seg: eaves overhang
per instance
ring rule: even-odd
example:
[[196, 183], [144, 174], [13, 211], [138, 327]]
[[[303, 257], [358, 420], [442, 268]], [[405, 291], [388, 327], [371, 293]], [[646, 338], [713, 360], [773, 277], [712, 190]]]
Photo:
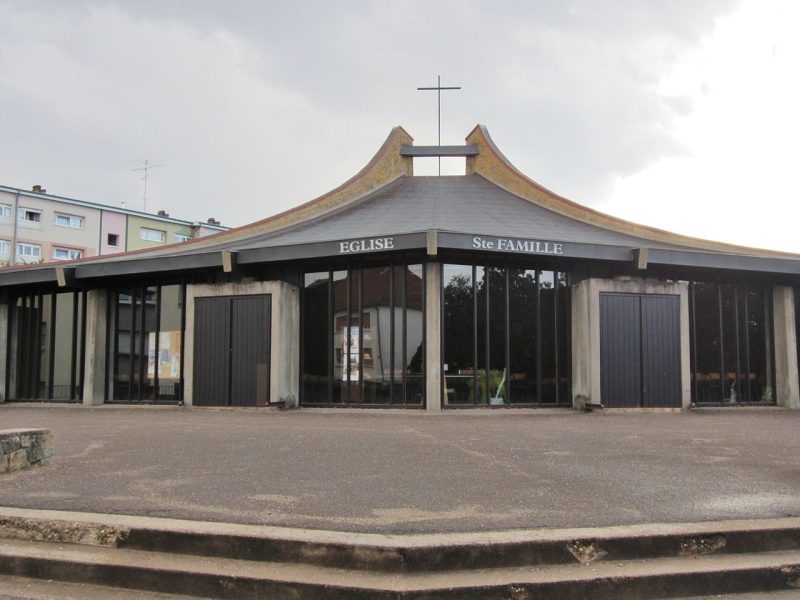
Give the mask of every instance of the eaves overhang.
[[[646, 253], [648, 266], [665, 266], [800, 276], [800, 260], [698, 251], [663, 249], [643, 246], [594, 244], [546, 239], [512, 238], [473, 233], [434, 231], [422, 231], [381, 237], [341, 239], [320, 242], [240, 249], [235, 252], [237, 265], [254, 265], [325, 258], [342, 259], [388, 255], [399, 252], [421, 251], [433, 257], [447, 251], [468, 251], [473, 253], [523, 259], [529, 258], [580, 261], [626, 263], [634, 261], [642, 252]], [[0, 274], [0, 287], [41, 284], [57, 283], [59, 269], [69, 270], [74, 282], [93, 280], [109, 277], [153, 275], [200, 270], [224, 270], [226, 250], [183, 255], [85, 264], [65, 262], [61, 264], [37, 268], [21, 269]]]
[[646, 245], [637, 246], [568, 242], [551, 239], [529, 239], [446, 232], [436, 232], [438, 249], [461, 250], [519, 256], [539, 256], [597, 261], [629, 262], [634, 260], [635, 253], [646, 252], [648, 265], [661, 266], [701, 268], [734, 271], [753, 271], [765, 273], [800, 275], [800, 258], [782, 258], [672, 249], [651, 248]]

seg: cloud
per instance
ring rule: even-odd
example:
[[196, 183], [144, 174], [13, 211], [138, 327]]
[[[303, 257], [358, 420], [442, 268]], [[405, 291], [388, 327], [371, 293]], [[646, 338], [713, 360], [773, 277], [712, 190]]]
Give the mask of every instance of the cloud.
[[341, 183], [367, 162], [394, 124], [404, 124], [420, 143], [436, 143], [435, 95], [415, 91], [441, 74], [445, 84], [463, 85], [463, 91], [443, 95], [443, 142], [459, 143], [476, 122], [486, 123], [498, 144], [519, 167], [552, 189], [592, 204], [607, 194], [616, 177], [632, 174], [661, 159], [686, 152], [675, 132], [676, 119], [692, 113], [693, 105], [685, 95], [664, 92], [659, 84], [713, 30], [715, 19], [734, 10], [739, 3], [725, 0], [673, 3], [621, 0], [614, 2], [406, 2], [394, 1], [261, 3], [167, 2], [0, 2], [0, 125], [14, 140], [0, 146], [0, 183], [22, 187], [39, 182], [55, 193], [140, 208], [141, 183], [133, 161], [144, 158], [164, 165], [151, 177], [148, 210], [165, 209], [177, 217], [201, 219], [212, 215], [229, 224], [242, 224], [303, 202]]

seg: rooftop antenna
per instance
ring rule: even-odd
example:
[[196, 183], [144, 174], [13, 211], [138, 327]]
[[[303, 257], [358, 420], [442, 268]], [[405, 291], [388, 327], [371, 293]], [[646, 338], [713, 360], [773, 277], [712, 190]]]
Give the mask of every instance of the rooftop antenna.
[[143, 173], [142, 181], [144, 182], [143, 198], [143, 212], [147, 212], [147, 183], [149, 175], [149, 170], [155, 168], [161, 167], [164, 165], [151, 163], [148, 159], [138, 159], [135, 163], [141, 164], [140, 167], [132, 169], [132, 171], [142, 171]]
[[[441, 91], [446, 90], [461, 90], [461, 86], [453, 87], [441, 87], [441, 76], [437, 74], [437, 87], [418, 87], [417, 91], [437, 91], [437, 104], [438, 110], [437, 114], [438, 130], [438, 146], [441, 146]], [[438, 165], [439, 177], [441, 174], [441, 158], [439, 155], [438, 160]]]

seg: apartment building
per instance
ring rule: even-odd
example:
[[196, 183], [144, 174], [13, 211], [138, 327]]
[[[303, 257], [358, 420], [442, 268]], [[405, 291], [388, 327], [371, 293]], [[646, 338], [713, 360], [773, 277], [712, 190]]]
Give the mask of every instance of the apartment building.
[[202, 222], [172, 218], [163, 211], [152, 214], [49, 194], [39, 185], [27, 190], [0, 185], [0, 266], [25, 263], [36, 263], [103, 255], [163, 246], [182, 242], [230, 229], [212, 218]]

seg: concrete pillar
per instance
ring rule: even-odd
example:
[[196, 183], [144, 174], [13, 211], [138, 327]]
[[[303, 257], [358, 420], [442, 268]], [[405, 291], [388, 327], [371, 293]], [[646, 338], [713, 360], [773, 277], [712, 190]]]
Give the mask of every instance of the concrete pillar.
[[426, 342], [425, 361], [425, 379], [426, 383], [425, 396], [425, 408], [429, 411], [440, 411], [442, 407], [441, 341], [441, 303], [442, 299], [441, 276], [441, 262], [427, 262], [425, 270], [425, 338]]
[[4, 402], [7, 400], [6, 395], [7, 373], [6, 369], [7, 361], [8, 337], [9, 329], [9, 315], [10, 307], [6, 302], [0, 305], [0, 402]]
[[84, 371], [84, 387], [82, 391], [82, 401], [84, 405], [99, 405], [105, 402], [105, 389], [107, 361], [107, 348], [108, 332], [107, 311], [108, 295], [106, 290], [90, 290], [87, 294], [87, 311], [85, 341], [86, 345]]
[[[596, 339], [592, 338], [593, 329], [592, 324], [597, 322], [597, 316], [593, 317], [591, 313], [592, 309], [598, 310], [591, 301], [591, 279], [586, 279], [572, 286], [571, 295], [571, 314], [572, 390], [573, 396], [572, 401], [573, 407], [582, 410], [586, 404], [600, 404], [599, 391], [600, 387], [599, 370], [599, 327], [598, 325]], [[591, 350], [594, 346], [598, 347], [595, 351]]]
[[572, 288], [571, 296], [572, 336], [572, 373], [573, 407], [581, 410], [587, 404], [602, 404], [600, 368], [600, 294], [604, 292], [613, 293], [672, 295], [679, 296], [680, 314], [680, 344], [681, 404], [683, 408], [689, 408], [691, 401], [690, 341], [688, 295], [688, 283], [668, 283], [652, 280], [634, 278], [608, 279], [590, 278], [575, 284]]
[[795, 300], [793, 288], [786, 286], [774, 286], [773, 291], [773, 310], [775, 361], [776, 401], [778, 405], [794, 409], [800, 409], [800, 385], [798, 375], [797, 346], [795, 314]]
[[279, 298], [278, 306], [273, 307], [272, 326], [274, 331], [279, 331], [276, 343], [273, 347], [273, 352], [277, 353], [277, 360], [272, 360], [271, 368], [277, 368], [277, 377], [273, 377], [274, 401], [284, 402], [287, 407], [297, 407], [299, 399], [299, 388], [301, 375], [299, 371], [300, 365], [300, 290], [297, 285], [282, 283], [278, 292]]

